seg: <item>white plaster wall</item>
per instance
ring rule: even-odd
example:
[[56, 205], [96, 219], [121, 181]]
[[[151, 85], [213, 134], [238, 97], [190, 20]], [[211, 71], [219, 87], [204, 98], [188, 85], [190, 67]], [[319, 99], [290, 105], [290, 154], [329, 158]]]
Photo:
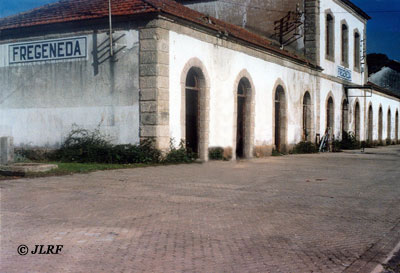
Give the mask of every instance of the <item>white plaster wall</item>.
[[[116, 48], [126, 47], [116, 55], [117, 62], [111, 62], [107, 60], [97, 66], [98, 73], [96, 73], [96, 66], [92, 52], [96, 49], [92, 40], [97, 39], [98, 46], [109, 37], [104, 33], [85, 35], [87, 39], [88, 59], [64, 60], [30, 63], [8, 66], [8, 44], [0, 44], [0, 136], [14, 136], [14, 143], [18, 146], [56, 147], [61, 143], [74, 124], [87, 129], [93, 129], [99, 126], [101, 131], [109, 136], [114, 143], [137, 143], [139, 139], [139, 88], [138, 57], [139, 51], [138, 30], [116, 31], [114, 37], [124, 36], [118, 41]], [[84, 36], [78, 33], [72, 33], [61, 36], [45, 36], [26, 39], [34, 41], [48, 39], [79, 36]], [[106, 51], [105, 57], [98, 61], [104, 60], [107, 55], [107, 48], [98, 53], [98, 57]]]
[[[361, 51], [363, 45], [362, 40], [365, 39], [364, 32], [365, 27], [364, 22], [359, 19], [351, 13], [349, 9], [346, 9], [339, 5], [333, 0], [320, 0], [320, 66], [324, 69], [324, 73], [333, 76], [337, 77], [337, 65], [341, 66], [341, 21], [346, 20], [348, 26], [349, 36], [349, 52], [348, 56], [349, 60], [349, 68], [352, 72], [352, 82], [356, 84], [364, 84], [364, 73], [361, 73], [354, 71], [354, 30], [357, 29], [360, 35]], [[333, 62], [325, 58], [326, 52], [326, 10], [330, 10], [333, 14], [334, 18], [335, 50], [335, 61]], [[360, 58], [362, 58], [362, 53], [360, 53]], [[360, 67], [364, 67], [362, 63]]]
[[[373, 119], [374, 117], [373, 126], [373, 139], [378, 140], [378, 117], [379, 105], [382, 105], [383, 115], [383, 132], [382, 134], [384, 141], [387, 137], [387, 111], [389, 106], [391, 110], [391, 128], [391, 139], [394, 139], [395, 135], [395, 117], [396, 109], [400, 109], [400, 100], [377, 92], [374, 92], [371, 97], [363, 98], [364, 93], [359, 91], [355, 92], [350, 91], [349, 94], [356, 97], [349, 97], [349, 108], [348, 113], [349, 117], [348, 122], [348, 130], [354, 132], [355, 120], [354, 114], [356, 101], [358, 101], [360, 106], [360, 139], [363, 140], [367, 139], [368, 115], [368, 108], [371, 101], [373, 108]], [[325, 132], [326, 126], [326, 107], [329, 93], [333, 95], [335, 116], [334, 127], [334, 133], [336, 138], [341, 138], [342, 130], [341, 126], [342, 122], [341, 109], [342, 101], [345, 97], [344, 96], [342, 85], [325, 79], [321, 79], [320, 122], [320, 133], [322, 136]], [[369, 96], [370, 92], [368, 91], [366, 95]]]
[[321, 138], [325, 133], [327, 121], [327, 102], [330, 95], [332, 96], [334, 104], [334, 133], [335, 137], [341, 137], [341, 105], [343, 98], [343, 88], [341, 84], [325, 79], [321, 79], [320, 88], [321, 86], [320, 93], [320, 132]]
[[[370, 98], [367, 98], [366, 102], [367, 108], [371, 103], [373, 111], [373, 139], [378, 141], [378, 125], [379, 111], [380, 105], [382, 108], [382, 127], [383, 125], [382, 132], [382, 140], [385, 141], [388, 135], [387, 128], [388, 121], [387, 116], [389, 107], [391, 111], [391, 129], [390, 136], [393, 141], [395, 137], [395, 117], [396, 111], [399, 111], [399, 116], [400, 114], [400, 99], [395, 99], [387, 96], [378, 92], [374, 92]], [[399, 128], [398, 136], [400, 137], [400, 123]]]
[[244, 54], [221, 46], [208, 43], [171, 31], [170, 36], [170, 135], [176, 140], [182, 139], [180, 118], [181, 108], [181, 78], [184, 67], [191, 58], [198, 58], [203, 63], [210, 80], [210, 112], [209, 147], [218, 146], [226, 147], [233, 146], [234, 127], [234, 97], [238, 88], [234, 84], [239, 73], [244, 69], [248, 70], [254, 84], [255, 98], [255, 145], [273, 145], [273, 107], [275, 91], [274, 87], [279, 78], [282, 82], [285, 89], [288, 109], [287, 114], [288, 119], [287, 141], [289, 145], [299, 142], [302, 136], [302, 98], [307, 89], [310, 93], [314, 103], [316, 80], [314, 76]]

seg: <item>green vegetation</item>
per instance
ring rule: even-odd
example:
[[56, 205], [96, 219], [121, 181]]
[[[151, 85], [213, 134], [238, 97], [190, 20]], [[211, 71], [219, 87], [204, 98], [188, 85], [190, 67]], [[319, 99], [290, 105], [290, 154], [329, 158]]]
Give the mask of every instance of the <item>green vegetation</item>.
[[49, 163], [58, 165], [58, 169], [42, 173], [27, 173], [25, 177], [36, 177], [58, 175], [64, 175], [74, 173], [85, 173], [100, 170], [104, 170], [128, 168], [151, 166], [163, 164], [193, 163], [198, 156], [187, 148], [182, 140], [177, 148], [172, 141], [168, 152], [163, 152], [155, 148], [153, 140], [146, 140], [137, 145], [128, 144], [124, 145], [113, 145], [110, 140], [97, 129], [92, 131], [75, 127], [67, 136], [64, 142], [59, 149], [55, 150], [47, 151], [35, 149], [18, 149], [16, 152], [16, 163], [28, 162]]
[[106, 170], [121, 169], [141, 167], [150, 166], [146, 164], [112, 164], [90, 163], [73, 163], [53, 162], [49, 162], [50, 164], [54, 164], [58, 165], [58, 169], [55, 169], [47, 172], [31, 173], [27, 173], [25, 177], [36, 177], [51, 176], [66, 175], [76, 173], [87, 173], [95, 171]]
[[195, 161], [197, 157], [198, 156], [189, 149], [187, 149], [182, 139], [177, 149], [173, 143], [172, 139], [170, 142], [170, 148], [169, 152], [165, 155], [165, 157], [161, 159], [161, 163], [171, 164], [178, 163], [190, 163]]
[[209, 159], [212, 160], [225, 160], [224, 155], [224, 149], [221, 147], [212, 147], [214, 148], [209, 148]]
[[361, 144], [360, 141], [357, 140], [355, 134], [352, 132], [343, 132], [343, 136], [341, 141], [340, 144], [340, 148], [343, 149], [347, 149], [351, 150], [354, 149], [359, 149], [361, 148]]
[[271, 155], [274, 156], [281, 156], [284, 155], [275, 149], [272, 149], [272, 151]]
[[302, 141], [300, 142], [294, 146], [293, 150], [289, 153], [294, 154], [300, 154], [313, 153], [317, 153], [318, 151], [318, 147], [313, 143], [309, 141]]

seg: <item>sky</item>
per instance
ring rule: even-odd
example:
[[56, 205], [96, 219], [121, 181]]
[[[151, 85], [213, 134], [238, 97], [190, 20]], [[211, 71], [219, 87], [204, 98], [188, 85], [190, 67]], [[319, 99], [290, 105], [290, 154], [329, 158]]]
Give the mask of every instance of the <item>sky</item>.
[[[355, 4], [372, 17], [372, 18], [367, 25], [367, 53], [384, 53], [390, 58], [400, 61], [400, 0], [350, 0]], [[0, 0], [0, 17], [3, 17], [11, 15], [50, 3], [58, 1], [56, 0]]]

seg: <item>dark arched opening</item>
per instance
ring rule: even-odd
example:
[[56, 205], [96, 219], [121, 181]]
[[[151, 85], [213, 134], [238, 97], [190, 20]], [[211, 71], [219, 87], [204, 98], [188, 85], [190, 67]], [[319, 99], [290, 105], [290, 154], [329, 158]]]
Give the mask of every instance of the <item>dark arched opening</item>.
[[238, 84], [237, 93], [237, 120], [236, 143], [236, 157], [241, 158], [246, 157], [246, 147], [249, 142], [249, 133], [250, 125], [248, 124], [250, 120], [250, 106], [251, 98], [250, 100], [251, 92], [251, 86], [249, 80], [246, 78], [242, 78]]
[[276, 89], [275, 96], [275, 133], [274, 131], [275, 139], [275, 149], [280, 152], [285, 152], [286, 150], [286, 102], [285, 93], [283, 88], [280, 84]]
[[201, 90], [200, 85], [200, 77], [198, 69], [191, 68], [188, 73], [186, 78], [185, 91], [185, 129], [186, 147], [196, 154], [200, 153], [199, 152], [199, 129], [200, 117], [199, 113], [200, 107], [200, 94]]
[[312, 138], [311, 131], [311, 124], [312, 114], [311, 97], [309, 93], [310, 92], [306, 92], [303, 98], [303, 140], [307, 141], [311, 141], [311, 136]]
[[398, 142], [399, 140], [399, 115], [398, 111], [396, 111], [395, 120], [395, 141]]
[[342, 125], [341, 123], [342, 136], [345, 135], [348, 131], [348, 123], [349, 125], [348, 116], [348, 105], [349, 105], [347, 100], [345, 98], [342, 103], [342, 108], [341, 106], [342, 114]]
[[331, 98], [330, 96], [327, 102], [326, 113], [326, 129], [329, 134], [330, 138], [334, 137], [333, 136], [334, 128], [334, 104], [332, 96]]
[[390, 143], [391, 139], [391, 111], [392, 110], [388, 109], [387, 118], [387, 139]]
[[378, 138], [379, 142], [382, 142], [382, 138], [383, 124], [382, 125], [383, 121], [382, 122], [383, 118], [383, 112], [381, 107], [379, 108], [378, 125]]
[[356, 140], [360, 140], [360, 107], [358, 102], [357, 101], [355, 105], [354, 116], [354, 132]]
[[372, 142], [373, 140], [373, 110], [372, 105], [369, 106], [368, 115], [368, 134], [367, 138], [368, 142]]

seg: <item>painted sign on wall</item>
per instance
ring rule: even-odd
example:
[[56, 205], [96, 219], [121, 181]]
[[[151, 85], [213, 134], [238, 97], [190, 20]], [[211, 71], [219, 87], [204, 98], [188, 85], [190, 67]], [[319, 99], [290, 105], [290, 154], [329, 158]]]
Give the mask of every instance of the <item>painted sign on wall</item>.
[[337, 73], [337, 77], [347, 81], [352, 81], [352, 74], [351, 70], [345, 68], [340, 66], [338, 66]]
[[9, 58], [9, 64], [13, 64], [22, 63], [42, 61], [55, 60], [71, 59], [82, 58], [86, 58], [87, 54], [87, 41], [86, 37], [74, 37], [70, 38], [38, 41], [21, 43], [11, 44], [8, 46]]

